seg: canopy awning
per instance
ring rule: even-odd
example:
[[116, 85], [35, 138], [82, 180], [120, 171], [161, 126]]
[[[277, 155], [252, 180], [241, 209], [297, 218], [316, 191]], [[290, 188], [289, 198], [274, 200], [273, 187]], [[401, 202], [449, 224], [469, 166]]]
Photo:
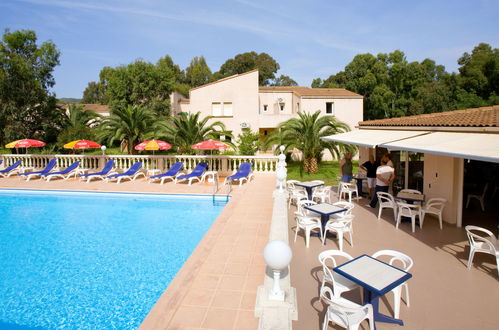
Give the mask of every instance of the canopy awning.
[[434, 133], [414, 137], [400, 141], [384, 142], [378, 146], [390, 149], [425, 153], [436, 154], [460, 158], [469, 159], [499, 163], [499, 134], [473, 133], [443, 132], [432, 132]]
[[345, 133], [328, 136], [323, 138], [324, 140], [356, 145], [373, 148], [381, 144], [405, 139], [426, 134], [428, 134], [428, 131], [413, 131], [391, 130], [380, 130], [367, 129], [363, 130], [358, 130]]

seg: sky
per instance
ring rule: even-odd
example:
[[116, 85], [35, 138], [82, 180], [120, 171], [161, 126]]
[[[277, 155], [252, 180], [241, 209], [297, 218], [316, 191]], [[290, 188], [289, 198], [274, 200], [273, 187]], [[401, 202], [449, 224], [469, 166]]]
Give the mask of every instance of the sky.
[[450, 72], [457, 72], [457, 61], [464, 52], [471, 52], [481, 41], [499, 48], [499, 26], [497, 19], [499, 4], [498, 0], [452, 1], [387, 1], [379, 0], [349, 1], [323, 0], [319, 1], [271, 0], [256, 1], [246, 0], [199, 0], [193, 1], [140, 0], [0, 0], [0, 28], [3, 32], [7, 28], [11, 30], [28, 29], [36, 31], [39, 43], [49, 40], [53, 41], [61, 53], [60, 64], [54, 71], [56, 83], [53, 89], [57, 97], [80, 98], [89, 81], [98, 81], [102, 67], [125, 65], [139, 59], [154, 63], [167, 54], [184, 70], [194, 56], [204, 56], [213, 73], [228, 59], [247, 51], [266, 52], [280, 64], [279, 74], [288, 75], [303, 86], [309, 86], [314, 78], [325, 78], [342, 70], [359, 53], [388, 53], [397, 49], [403, 51], [409, 61], [420, 61], [429, 58], [442, 65]]

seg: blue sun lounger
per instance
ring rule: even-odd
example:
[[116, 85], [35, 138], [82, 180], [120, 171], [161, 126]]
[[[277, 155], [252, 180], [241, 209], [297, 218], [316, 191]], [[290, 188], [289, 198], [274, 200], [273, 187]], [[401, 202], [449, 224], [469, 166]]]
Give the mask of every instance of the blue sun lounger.
[[50, 172], [43, 174], [41, 174], [41, 177], [46, 179], [48, 183], [52, 178], [60, 178], [66, 180], [72, 175], [76, 175], [76, 170], [80, 163], [80, 161], [76, 161], [68, 167], [62, 171]]
[[55, 166], [57, 161], [55, 158], [52, 158], [44, 169], [40, 171], [31, 172], [23, 173], [19, 174], [19, 176], [25, 176], [27, 181], [28, 181], [32, 178], [36, 177], [40, 177], [45, 174], [49, 173]]
[[206, 162], [202, 162], [198, 164], [197, 164], [193, 171], [191, 173], [178, 176], [175, 179], [175, 184], [179, 182], [179, 181], [188, 180], [188, 184], [191, 185], [193, 179], [195, 179], [199, 181], [197, 182], [201, 182], [203, 174], [207, 169], [208, 165]]
[[183, 166], [183, 162], [175, 162], [167, 172], [156, 175], [150, 177], [150, 182], [152, 182], [158, 179], [160, 180], [160, 184], [163, 184], [165, 180], [170, 179], [174, 181], [176, 176], [178, 175]]
[[141, 175], [145, 177], [145, 173], [138, 171], [140, 170], [142, 166], [142, 162], [135, 162], [126, 172], [117, 174], [113, 174], [106, 176], [105, 181], [107, 182], [110, 180], [117, 179], [117, 183], [120, 183], [122, 179], [127, 179], [133, 181], [139, 176]]
[[14, 174], [18, 174], [19, 172], [19, 168], [17, 168], [21, 165], [21, 161], [17, 161], [8, 167], [2, 170], [0, 170], [0, 176], [3, 177], [9, 177]]
[[227, 182], [227, 181], [231, 181], [238, 180], [240, 187], [244, 182], [245, 179], [248, 183], [254, 175], [251, 172], [252, 164], [249, 162], [245, 162], [241, 164], [236, 173], [230, 176], [225, 179], [224, 184], [228, 183]]
[[106, 164], [103, 169], [99, 172], [89, 173], [80, 175], [80, 179], [83, 180], [87, 177], [87, 183], [88, 183], [94, 179], [99, 179], [104, 180], [108, 174], [109, 175], [113, 174], [114, 173], [110, 173], [113, 168], [114, 164], [114, 160], [110, 159]]

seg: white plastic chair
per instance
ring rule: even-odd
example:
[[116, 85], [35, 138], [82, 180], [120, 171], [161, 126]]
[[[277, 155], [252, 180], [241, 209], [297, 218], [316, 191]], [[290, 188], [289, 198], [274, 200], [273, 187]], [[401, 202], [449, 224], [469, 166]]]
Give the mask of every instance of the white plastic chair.
[[370, 330], [374, 330], [374, 321], [373, 308], [371, 304], [360, 305], [342, 297], [333, 297], [330, 287], [324, 287], [321, 291], [321, 300], [327, 304], [327, 307], [323, 323], [323, 330], [327, 330], [330, 322], [350, 330], [357, 330], [362, 322], [367, 319], [369, 323]]
[[409, 204], [400, 202], [396, 204], [398, 205], [397, 217], [396, 228], [398, 229], [402, 217], [407, 217], [411, 218], [412, 230], [412, 232], [415, 232], [415, 227], [416, 219], [417, 215], [421, 220], [421, 206], [416, 204]]
[[[499, 274], [499, 243], [497, 239], [492, 232], [484, 228], [476, 226], [469, 225], [465, 227], [469, 241], [470, 245], [470, 250], [468, 263], [467, 268], [470, 269], [472, 264], [473, 259], [476, 252], [481, 253], [485, 253], [493, 255], [496, 257], [496, 262], [498, 270], [498, 276]], [[475, 233], [473, 231], [482, 233], [488, 236], [482, 236]]]
[[316, 200], [320, 200], [321, 203], [329, 202], [330, 204], [331, 200], [331, 197], [330, 199], [331, 193], [331, 186], [323, 186], [325, 187], [320, 187], [313, 190], [312, 197], [313, 200], [318, 199]]
[[398, 206], [393, 196], [386, 192], [382, 192], [380, 191], [376, 193], [378, 197], [379, 203], [378, 220], [379, 220], [383, 209], [388, 208], [394, 209], [393, 210], [395, 222], [397, 219], [397, 214]]
[[339, 188], [339, 200], [342, 200], [344, 194], [348, 194], [348, 201], [351, 203], [353, 193], [355, 193], [358, 199], [358, 196], [359, 198], [357, 187], [357, 185], [351, 183], [341, 182], [340, 181]]
[[295, 187], [297, 188], [292, 188], [289, 193], [288, 204], [288, 209], [291, 205], [293, 201], [297, 206], [298, 202], [298, 201], [303, 200], [303, 199], [308, 200], [308, 194], [305, 189], [300, 187]]
[[[344, 262], [348, 261], [353, 260], [353, 257], [347, 253], [339, 250], [328, 250], [321, 252], [318, 256], [319, 261], [323, 268], [323, 276], [321, 284], [321, 291], [325, 287], [327, 283], [331, 285], [333, 289], [333, 297], [340, 297], [342, 293], [347, 292], [353, 290], [357, 288], [361, 288], [358, 284], [346, 278], [340, 274], [331, 270]], [[361, 298], [362, 300], [362, 290], [360, 290]]]
[[302, 199], [297, 202], [297, 210], [295, 213], [296, 215], [300, 215], [300, 216], [316, 218], [320, 216], [317, 213], [309, 211], [310, 210], [305, 209], [305, 206], [317, 205], [317, 202], [308, 200], [309, 199]]
[[[407, 272], [411, 269], [414, 263], [410, 257], [403, 253], [397, 251], [391, 250], [380, 250], [372, 255], [373, 258], [378, 258], [382, 256], [386, 256], [390, 257], [388, 263], [403, 270]], [[402, 288], [405, 288], [406, 302], [407, 307], [410, 307], [409, 290], [407, 281], [391, 290], [394, 294], [394, 318], [398, 319], [400, 314], [400, 304], [402, 292]]]
[[298, 211], [295, 212], [295, 218], [296, 222], [295, 235], [294, 242], [296, 242], [297, 236], [300, 229], [303, 229], [305, 233], [306, 247], [309, 248], [310, 236], [311, 232], [318, 229], [321, 237], [322, 237], [322, 230], [321, 217], [314, 215], [315, 213], [310, 212], [303, 207], [306, 205], [312, 205], [316, 202], [305, 200], [298, 202]]
[[330, 219], [326, 224], [322, 238], [323, 246], [325, 243], [328, 231], [335, 232], [337, 236], [339, 248], [340, 251], [343, 251], [343, 239], [344, 235], [348, 233], [349, 237], [350, 244], [353, 248], [353, 233], [352, 222], [355, 216], [350, 214], [343, 217]]
[[347, 209], [346, 211], [339, 213], [334, 214], [332, 215], [333, 217], [336, 216], [341, 217], [343, 216], [352, 214], [352, 211], [354, 207], [354, 204], [350, 202], [343, 201], [339, 201], [332, 204], [333, 205]]
[[489, 185], [489, 183], [488, 182], [485, 186], [483, 191], [481, 195], [473, 194], [468, 194], [466, 206], [467, 209], [471, 199], [477, 199], [480, 203], [482, 211], [485, 211], [484, 203], [485, 195], [488, 189]]
[[426, 214], [433, 214], [438, 216], [439, 220], [440, 227], [441, 231], [443, 229], [442, 222], [442, 215], [445, 204], [447, 200], [443, 198], [433, 198], [429, 200], [428, 200], [425, 204], [421, 209], [420, 228], [424, 227], [423, 226], [424, 219]]

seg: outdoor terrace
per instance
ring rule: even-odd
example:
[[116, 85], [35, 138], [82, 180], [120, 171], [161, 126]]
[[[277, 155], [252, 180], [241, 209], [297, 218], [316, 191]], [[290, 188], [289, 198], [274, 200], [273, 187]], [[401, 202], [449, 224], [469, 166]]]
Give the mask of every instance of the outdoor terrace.
[[[404, 328], [394, 324], [377, 323], [377, 329], [497, 329], [499, 325], [499, 315], [497, 311], [497, 300], [499, 296], [498, 276], [494, 256], [476, 253], [471, 271], [466, 269], [469, 247], [465, 229], [444, 223], [443, 231], [438, 228], [438, 220], [426, 218], [422, 230], [418, 226], [415, 233], [411, 233], [410, 222], [402, 223], [398, 229], [395, 228], [392, 210], [385, 209], [380, 220], [377, 219], [377, 210], [365, 206], [367, 199], [355, 201], [353, 247], [344, 239], [344, 251], [354, 257], [364, 254], [370, 255], [379, 250], [388, 249], [400, 251], [410, 256], [414, 261], [414, 265], [410, 272], [414, 277], [409, 280], [410, 308], [401, 302], [400, 318], [404, 321]], [[290, 245], [293, 251], [293, 259], [291, 263], [291, 285], [296, 288], [298, 300], [298, 320], [293, 325], [295, 329], [321, 329], [325, 308], [318, 298], [322, 269], [317, 257], [320, 252], [330, 249], [338, 249], [337, 240], [328, 238], [324, 247], [318, 237], [311, 237], [310, 248], [306, 249], [304, 236], [299, 234], [297, 243], [293, 243], [295, 221], [293, 216], [296, 207], [292, 206], [289, 212], [289, 227]], [[389, 293], [380, 302], [380, 311], [388, 315], [393, 315], [393, 294]], [[360, 298], [357, 290], [343, 294], [347, 298], [360, 303]], [[336, 193], [334, 193], [333, 202], [337, 201]], [[367, 329], [367, 321], [362, 324]]]

